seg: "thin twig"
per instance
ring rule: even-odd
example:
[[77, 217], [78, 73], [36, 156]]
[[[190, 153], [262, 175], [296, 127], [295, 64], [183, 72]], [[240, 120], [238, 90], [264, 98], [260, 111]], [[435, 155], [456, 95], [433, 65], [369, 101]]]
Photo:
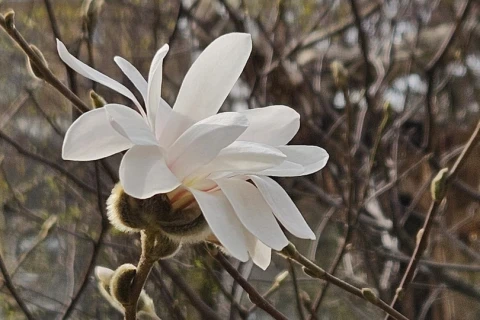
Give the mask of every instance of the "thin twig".
[[218, 251], [218, 250], [214, 248], [209, 250], [212, 255], [222, 266], [240, 285], [248, 294], [251, 301], [272, 316], [275, 320], [288, 320], [288, 318], [279, 311], [269, 302], [245, 279], [241, 275], [228, 261], [223, 254]]
[[293, 244], [290, 244], [281, 251], [281, 254], [305, 267], [304, 270], [308, 275], [328, 282], [343, 290], [355, 295], [385, 311], [389, 315], [398, 320], [409, 320], [399, 312], [388, 305], [387, 303], [375, 296], [369, 291], [372, 294], [365, 294], [365, 291], [354, 286], [336, 277], [322, 269], [313, 262], [298, 252]]
[[57, 78], [42, 60], [32, 49], [29, 44], [18, 31], [15, 26], [13, 12], [9, 16], [8, 22], [3, 15], [0, 15], [0, 25], [21, 48], [33, 64], [37, 67], [38, 71], [42, 73], [43, 79], [56, 89], [70, 101], [71, 101], [76, 108], [81, 112], [87, 112], [90, 108], [76, 95]]
[[2, 273], [5, 283], [5, 284], [14, 298], [28, 320], [33, 320], [35, 319], [22, 299], [18, 293], [9, 274], [3, 259], [1, 252], [0, 253], [0, 270]]

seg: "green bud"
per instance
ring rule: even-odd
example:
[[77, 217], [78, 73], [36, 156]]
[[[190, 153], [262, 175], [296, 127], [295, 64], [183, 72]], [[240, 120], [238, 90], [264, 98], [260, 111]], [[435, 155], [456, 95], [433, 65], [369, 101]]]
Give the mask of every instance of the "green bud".
[[419, 230], [416, 235], [416, 244], [418, 245], [423, 237], [424, 231], [425, 231], [424, 228], [423, 228], [419, 229]]
[[403, 298], [405, 294], [405, 292], [403, 288], [400, 287], [396, 289], [396, 295], [397, 295], [399, 300], [401, 301]]
[[374, 304], [377, 304], [378, 302], [378, 298], [374, 292], [371, 288], [362, 288], [361, 290], [362, 294], [366, 300]]
[[330, 64], [330, 68], [334, 79], [335, 85], [339, 88], [344, 88], [347, 86], [348, 80], [348, 76], [349, 78], [348, 72], [341, 62], [340, 62], [336, 60]]
[[106, 100], [100, 95], [93, 90], [90, 90], [90, 95], [92, 106], [96, 109], [100, 108], [107, 104]]
[[446, 181], [448, 176], [448, 172], [449, 172], [448, 168], [442, 168], [438, 173], [432, 181], [431, 184], [431, 195], [434, 201], [440, 201], [444, 198], [446, 191]]
[[286, 270], [282, 272], [281, 272], [275, 277], [274, 282], [279, 284], [279, 285], [288, 277], [289, 273], [289, 272], [290, 271]]
[[128, 304], [129, 300], [130, 290], [131, 286], [136, 274], [136, 267], [131, 264], [123, 264], [115, 270], [110, 281], [110, 295], [123, 305]]

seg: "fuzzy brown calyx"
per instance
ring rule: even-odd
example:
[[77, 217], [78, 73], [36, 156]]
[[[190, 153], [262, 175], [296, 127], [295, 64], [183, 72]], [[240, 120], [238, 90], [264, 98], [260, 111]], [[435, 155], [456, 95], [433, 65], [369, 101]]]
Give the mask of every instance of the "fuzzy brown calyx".
[[111, 296], [123, 305], [128, 304], [129, 300], [130, 290], [131, 286], [136, 274], [136, 267], [131, 264], [123, 264], [115, 270], [110, 281], [110, 285], [109, 287]]

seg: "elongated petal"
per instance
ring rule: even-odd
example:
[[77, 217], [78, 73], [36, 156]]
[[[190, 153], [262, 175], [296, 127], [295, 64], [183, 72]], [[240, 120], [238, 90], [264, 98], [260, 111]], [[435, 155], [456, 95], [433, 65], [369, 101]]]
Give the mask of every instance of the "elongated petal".
[[181, 180], [197, 169], [201, 166], [213, 160], [221, 150], [233, 142], [248, 126], [248, 122], [244, 116], [237, 113], [229, 112], [215, 115], [194, 124], [170, 146], [167, 163], [176, 176]]
[[172, 173], [166, 165], [161, 148], [157, 146], [133, 146], [124, 156], [121, 162], [119, 171], [120, 179], [126, 193], [136, 198], [143, 199], [148, 198], [156, 194], [170, 192], [180, 185], [179, 181]]
[[276, 182], [270, 178], [251, 175], [249, 177], [255, 184], [265, 200], [272, 210], [275, 216], [282, 224], [286, 229], [299, 238], [310, 239], [314, 240], [315, 236], [296, 206], [283, 188]]
[[285, 160], [285, 161], [281, 163], [281, 164], [271, 168], [266, 169], [256, 173], [256, 174], [268, 176], [284, 177], [288, 177], [299, 176], [303, 175], [304, 169], [305, 168], [301, 165]]
[[190, 117], [196, 121], [201, 120], [209, 116], [216, 114], [225, 100], [235, 83], [238, 79], [249, 57], [252, 48], [251, 35], [242, 33], [231, 33], [218, 38], [209, 45], [200, 55], [193, 64], [187, 73], [180, 89], [174, 106], [174, 110], [179, 113]]
[[156, 129], [157, 137], [160, 144], [163, 148], [168, 149], [186, 130], [194, 124], [194, 121], [190, 118], [184, 115], [179, 114], [172, 109], [169, 113], [167, 118], [164, 123], [164, 126], [161, 130], [157, 125]]
[[235, 213], [229, 201], [221, 191], [212, 192], [210, 193], [199, 191], [195, 189], [190, 189], [201, 209], [206, 220], [212, 231], [218, 239], [225, 247], [230, 254], [241, 261], [247, 261], [249, 257], [247, 250], [246, 238], [244, 232], [245, 229]]
[[275, 148], [264, 144], [244, 141], [236, 141], [231, 144], [220, 151], [216, 158], [206, 165], [202, 167], [196, 172], [193, 174], [208, 174], [214, 172], [224, 171], [231, 172], [247, 172], [252, 173], [276, 166], [283, 162], [286, 156]]
[[247, 229], [250, 232], [268, 246], [276, 250], [281, 250], [289, 243], [278, 224], [270, 208], [261, 195], [257, 188], [252, 184], [244, 180], [233, 178], [221, 179], [215, 180], [232, 205], [236, 213], [240, 220]]
[[153, 127], [154, 123], [155, 125], [156, 113], [158, 106], [159, 108], [161, 97], [162, 74], [163, 66], [162, 68], [163, 61], [170, 47], [166, 44], [157, 51], [157, 52], [152, 61], [149, 72], [148, 81], [148, 95], [146, 103], [147, 107], [147, 112], [149, 120]]
[[323, 149], [319, 147], [315, 146], [295, 145], [290, 145], [288, 146], [278, 146], [277, 148], [287, 156], [286, 160], [303, 166], [304, 170], [303, 175], [307, 175], [318, 171], [323, 168], [326, 164], [328, 160], [329, 156], [327, 152]]
[[164, 99], [160, 98], [159, 103], [157, 110], [155, 114], [155, 127], [154, 125], [155, 134], [158, 140], [159, 140], [162, 133], [165, 128], [168, 121], [170, 119], [170, 115], [173, 113], [172, 109], [169, 105]]
[[148, 86], [147, 82], [143, 77], [139, 71], [128, 61], [121, 57], [117, 56], [113, 58], [115, 62], [126, 76], [127, 76], [141, 94], [145, 104], [147, 100], [147, 92]]
[[130, 148], [134, 144], [129, 140], [121, 135], [111, 127], [105, 109], [102, 108], [89, 111], [81, 115], [69, 128], [64, 139], [62, 151], [62, 158], [66, 160], [87, 161], [95, 160], [103, 158]]
[[151, 129], [142, 116], [135, 111], [125, 106], [116, 104], [106, 104], [104, 107], [111, 125], [117, 132], [131, 141], [134, 145], [156, 145], [158, 144]]
[[69, 53], [65, 46], [61, 41], [57, 39], [57, 50], [61, 59], [65, 63], [71, 68], [80, 74], [87, 78], [97, 82], [106, 86], [114, 90], [128, 98], [133, 101], [136, 106], [144, 117], [145, 115], [143, 109], [131, 91], [124, 86], [118, 82], [107, 76], [90, 67], [79, 60]]
[[293, 109], [289, 107], [280, 105], [261, 108], [239, 111], [246, 116], [250, 124], [247, 130], [240, 136], [238, 140], [242, 140], [263, 143], [275, 146], [287, 144], [292, 139], [299, 129], [300, 123], [300, 115]]
[[264, 244], [249, 232], [245, 230], [247, 241], [247, 246], [249, 254], [253, 262], [263, 270], [266, 270], [270, 264], [271, 260], [271, 248], [270, 248]]

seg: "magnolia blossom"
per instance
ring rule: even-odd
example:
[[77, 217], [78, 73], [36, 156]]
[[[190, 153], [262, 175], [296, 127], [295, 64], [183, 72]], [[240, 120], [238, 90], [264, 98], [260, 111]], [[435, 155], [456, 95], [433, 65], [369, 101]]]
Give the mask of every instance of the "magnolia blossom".
[[125, 192], [135, 198], [144, 199], [160, 193], [167, 193], [176, 206], [188, 206], [194, 202], [198, 204], [212, 232], [231, 255], [242, 261], [252, 258], [255, 263], [264, 269], [270, 264], [271, 249], [280, 250], [289, 243], [278, 222], [294, 235], [301, 238], [314, 239], [315, 235], [283, 188], [268, 176], [286, 177], [311, 174], [324, 167], [328, 159], [327, 151], [315, 146], [286, 146], [300, 128], [299, 114], [291, 108], [279, 105], [237, 112], [217, 113], [240, 75], [250, 55], [252, 44], [250, 34], [232, 33], [220, 37], [211, 43], [195, 61], [185, 76], [174, 105], [170, 107], [161, 97], [162, 63], [169, 49], [165, 44], [153, 57], [147, 80], [124, 58], [114, 57], [116, 63], [141, 94], [145, 105], [146, 112], [130, 90], [118, 82], [86, 65], [71, 55], [59, 40], [57, 46], [60, 57], [69, 66], [82, 75], [106, 86], [129, 98], [136, 107], [137, 111], [121, 104], [107, 104], [103, 108], [92, 110], [82, 115], [71, 125], [64, 140], [62, 157], [67, 160], [88, 161], [103, 158], [128, 149], [121, 162], [119, 173]]

